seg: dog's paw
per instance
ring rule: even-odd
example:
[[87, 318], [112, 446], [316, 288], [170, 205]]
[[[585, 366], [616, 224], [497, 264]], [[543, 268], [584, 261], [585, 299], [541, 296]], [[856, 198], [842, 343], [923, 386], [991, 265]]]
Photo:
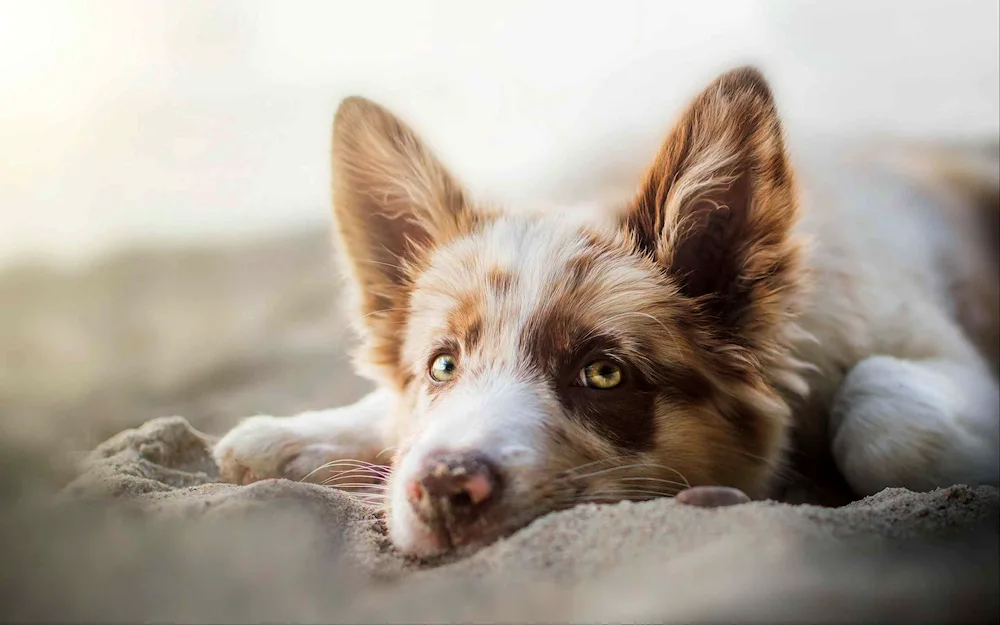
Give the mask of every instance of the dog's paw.
[[987, 380], [980, 390], [974, 382], [976, 371], [878, 356], [864, 360], [851, 370], [831, 407], [832, 451], [838, 466], [851, 487], [860, 494], [869, 495], [888, 487], [903, 487], [918, 492], [959, 483], [971, 484], [988, 483], [995, 479], [997, 462], [996, 443], [996, 391]]
[[363, 438], [348, 427], [330, 427], [319, 413], [283, 418], [268, 416], [256, 416], [244, 420], [223, 437], [213, 449], [213, 456], [220, 469], [222, 481], [243, 485], [266, 479], [285, 479], [332, 485], [353, 492], [368, 492], [369, 487], [384, 481], [386, 469], [374, 463], [378, 460]]
[[216, 445], [213, 450], [213, 456], [220, 469], [221, 476], [224, 481], [237, 484], [247, 484], [263, 479], [283, 477], [284, 464], [298, 453], [298, 439], [281, 419], [267, 416], [256, 416], [244, 420], [226, 434]]
[[220, 469], [222, 481], [243, 485], [266, 479], [280, 478], [301, 481], [319, 482], [330, 478], [333, 470], [324, 470], [324, 465], [351, 456], [335, 445], [315, 438], [292, 418], [282, 418], [267, 416], [256, 416], [244, 420], [224, 436], [213, 449], [213, 456]]

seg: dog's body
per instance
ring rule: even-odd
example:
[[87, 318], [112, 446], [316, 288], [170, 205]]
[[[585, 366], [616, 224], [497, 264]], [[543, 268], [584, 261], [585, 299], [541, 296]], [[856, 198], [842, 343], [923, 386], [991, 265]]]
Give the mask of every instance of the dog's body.
[[902, 179], [875, 165], [821, 162], [796, 184], [769, 89], [758, 72], [742, 69], [723, 76], [695, 100], [672, 132], [632, 202], [593, 221], [556, 213], [512, 215], [475, 206], [412, 132], [384, 110], [365, 100], [347, 99], [338, 112], [334, 133], [334, 207], [348, 273], [358, 290], [362, 339], [358, 368], [380, 388], [353, 406], [289, 418], [253, 417], [221, 440], [215, 452], [226, 480], [242, 483], [270, 477], [328, 479], [345, 488], [386, 489], [391, 539], [403, 552], [423, 556], [488, 542], [546, 512], [582, 502], [670, 496], [690, 485], [731, 485], [759, 498], [773, 495], [791, 458], [832, 458], [854, 491], [863, 495], [891, 486], [925, 489], [957, 483], [997, 483], [1000, 470], [1000, 398], [996, 370], [1000, 295], [993, 237], [981, 235], [975, 203], [952, 178]]
[[[802, 229], [812, 240], [808, 261], [811, 277], [810, 302], [798, 323], [814, 340], [797, 343], [796, 355], [817, 369], [806, 374], [811, 393], [804, 402], [795, 402], [796, 450], [807, 457], [821, 457], [828, 448], [855, 492], [868, 495], [891, 485], [921, 490], [958, 483], [977, 483], [997, 480], [997, 441], [1000, 424], [996, 381], [1000, 288], [996, 260], [990, 256], [991, 234], [980, 229], [982, 212], [995, 209], [953, 182], [938, 177], [923, 177], [869, 155], [847, 152], [850, 160], [825, 158], [798, 167], [802, 183]], [[963, 408], [946, 403], [961, 400]]]

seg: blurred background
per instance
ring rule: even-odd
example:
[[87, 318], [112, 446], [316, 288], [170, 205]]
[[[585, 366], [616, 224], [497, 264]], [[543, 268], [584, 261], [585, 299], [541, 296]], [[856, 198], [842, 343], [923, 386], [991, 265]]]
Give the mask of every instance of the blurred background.
[[157, 416], [180, 413], [205, 432], [221, 433], [242, 416], [259, 413], [283, 414], [340, 404], [361, 396], [369, 386], [354, 376], [344, 352], [352, 339], [343, 318], [330, 252], [328, 178], [330, 124], [339, 99], [354, 93], [378, 100], [409, 121], [478, 197], [509, 203], [585, 199], [638, 175], [682, 105], [715, 74], [738, 64], [756, 63], [771, 80], [790, 135], [795, 139], [873, 137], [944, 141], [995, 141], [1000, 131], [1000, 54], [997, 1], [567, 1], [563, 2], [152, 0], [0, 0], [0, 421], [4, 442], [16, 449], [44, 449], [53, 459], [70, 458], [117, 431]]

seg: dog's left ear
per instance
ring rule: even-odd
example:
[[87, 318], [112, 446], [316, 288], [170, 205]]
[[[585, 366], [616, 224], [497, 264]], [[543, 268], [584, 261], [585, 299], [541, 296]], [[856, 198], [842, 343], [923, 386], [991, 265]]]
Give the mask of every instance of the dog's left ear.
[[398, 382], [399, 334], [404, 325], [412, 279], [435, 248], [470, 230], [485, 218], [483, 212], [472, 207], [460, 185], [410, 128], [386, 109], [364, 98], [352, 97], [342, 101], [335, 116], [332, 143], [332, 177], [334, 222], [340, 239], [345, 269], [358, 300], [357, 320], [363, 341], [358, 363], [363, 371], [382, 382]]
[[780, 315], [780, 308], [766, 306], [795, 281], [799, 247], [791, 236], [797, 210], [793, 174], [786, 155], [781, 126], [769, 86], [758, 70], [744, 67], [722, 75], [695, 98], [667, 138], [627, 214], [624, 225], [640, 245], [667, 269], [685, 295], [697, 300], [718, 329], [732, 333], [747, 333], [747, 324], [766, 323], [769, 311]]

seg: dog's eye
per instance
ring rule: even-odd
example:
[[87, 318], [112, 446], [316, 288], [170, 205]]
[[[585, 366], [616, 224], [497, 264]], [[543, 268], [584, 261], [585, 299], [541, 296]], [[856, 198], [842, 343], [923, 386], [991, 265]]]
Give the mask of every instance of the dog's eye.
[[609, 361], [601, 360], [589, 364], [580, 371], [580, 384], [586, 387], [605, 390], [613, 388], [617, 386], [622, 382], [623, 376], [621, 368], [615, 364]]
[[450, 355], [444, 354], [436, 357], [433, 361], [430, 368], [429, 373], [432, 379], [439, 382], [446, 382], [451, 380], [456, 376], [457, 363], [454, 357]]

